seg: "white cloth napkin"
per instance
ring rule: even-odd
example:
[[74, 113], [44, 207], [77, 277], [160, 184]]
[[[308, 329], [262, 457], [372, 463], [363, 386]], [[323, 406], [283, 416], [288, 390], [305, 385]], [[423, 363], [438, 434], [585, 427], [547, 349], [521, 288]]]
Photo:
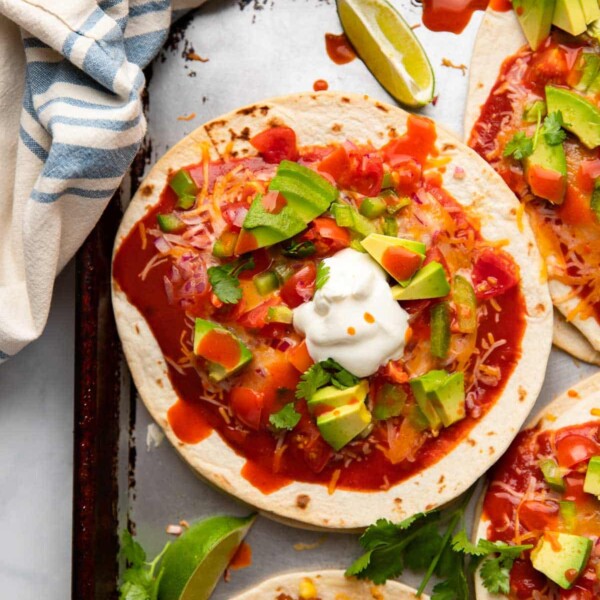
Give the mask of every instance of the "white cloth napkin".
[[0, 0], [0, 216], [0, 362], [12, 356], [42, 333], [47, 320], [55, 277], [74, 254], [94, 226], [128, 169], [141, 143], [146, 127], [140, 98], [145, 82], [142, 70], [156, 54], [166, 39], [171, 22], [205, 0]]

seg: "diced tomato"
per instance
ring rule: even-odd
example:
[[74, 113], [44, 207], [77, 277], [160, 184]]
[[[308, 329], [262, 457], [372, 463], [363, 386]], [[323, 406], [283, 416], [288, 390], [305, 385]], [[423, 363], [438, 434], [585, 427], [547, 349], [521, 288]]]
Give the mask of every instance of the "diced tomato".
[[472, 276], [476, 297], [481, 300], [495, 297], [503, 294], [518, 284], [519, 278], [516, 265], [510, 256], [501, 250], [493, 250], [485, 247], [479, 254], [474, 264]]
[[547, 581], [545, 576], [541, 573], [535, 570], [529, 560], [521, 559], [516, 559], [510, 573], [510, 585], [511, 591], [515, 594], [516, 598], [523, 599], [527, 599], [531, 598], [534, 591], [542, 591], [547, 585]]
[[239, 386], [232, 388], [230, 396], [230, 406], [236, 417], [244, 424], [248, 427], [255, 430], [259, 430], [261, 421], [261, 416], [264, 403], [264, 394], [249, 388]]
[[565, 83], [570, 69], [567, 60], [567, 56], [562, 48], [555, 47], [536, 53], [534, 56], [533, 62], [527, 72], [526, 81], [538, 86], [544, 86], [550, 83]]
[[558, 463], [562, 467], [570, 468], [600, 453], [600, 448], [594, 441], [586, 437], [576, 434], [572, 434], [557, 440], [556, 445]]
[[381, 372], [384, 377], [395, 383], [402, 384], [407, 383], [409, 379], [409, 375], [404, 368], [402, 361], [389, 361], [385, 367], [383, 367]]
[[585, 473], [572, 473], [564, 477], [565, 487], [565, 491], [562, 497], [566, 500], [578, 502], [583, 501], [589, 497], [583, 489], [585, 478]]
[[555, 523], [558, 513], [558, 504], [555, 502], [544, 502], [532, 500], [523, 502], [519, 510], [519, 517], [520, 521], [529, 531], [544, 530], [546, 529], [551, 530]]
[[384, 155], [387, 161], [393, 166], [399, 162], [404, 161], [406, 157], [411, 157], [422, 166], [425, 162], [428, 156], [435, 153], [435, 143], [437, 136], [435, 125], [430, 119], [414, 115], [409, 115], [407, 122], [407, 132], [402, 136], [389, 142], [383, 149]]
[[446, 259], [444, 255], [439, 248], [435, 246], [432, 246], [426, 250], [425, 258], [422, 267], [432, 262], [436, 262], [440, 263], [445, 268], [446, 274], [450, 273], [448, 265]]
[[242, 229], [236, 243], [234, 254], [237, 256], [241, 255], [256, 249], [258, 245], [256, 238], [252, 232]]
[[299, 153], [296, 142], [296, 134], [290, 127], [273, 127], [262, 132], [250, 139], [250, 143], [256, 148], [267, 163], [278, 163], [284, 160], [296, 161], [299, 157]]
[[595, 222], [596, 218], [590, 204], [591, 192], [587, 193], [577, 186], [568, 183], [564, 203], [556, 209], [556, 214], [565, 224], [575, 226], [582, 226]]
[[347, 151], [343, 146], [339, 146], [324, 158], [317, 166], [317, 170], [323, 173], [329, 174], [337, 183], [345, 173], [350, 170], [350, 160]]
[[259, 334], [264, 337], [272, 339], [281, 339], [286, 336], [289, 332], [289, 325], [284, 324], [280, 323], [270, 323], [260, 328]]
[[260, 201], [262, 205], [267, 212], [271, 214], [279, 214], [287, 204], [287, 202], [283, 195], [277, 192], [268, 192], [262, 197]]
[[282, 299], [290, 308], [294, 308], [305, 302], [309, 301], [313, 296], [315, 288], [316, 268], [314, 263], [309, 262], [287, 280], [280, 290], [280, 295]]
[[412, 157], [403, 155], [393, 156], [390, 162], [398, 175], [398, 182], [395, 189], [400, 195], [409, 195], [417, 190], [422, 176], [422, 168], [420, 163]]
[[390, 246], [384, 252], [382, 259], [382, 265], [397, 281], [404, 281], [410, 279], [416, 272], [420, 268], [422, 260], [420, 255], [400, 246]]
[[244, 314], [238, 319], [238, 323], [247, 328], [252, 329], [264, 328], [267, 324], [266, 318], [270, 307], [275, 306], [281, 303], [281, 299], [278, 297], [274, 297], [264, 302], [255, 308]]
[[532, 191], [535, 195], [545, 199], [555, 204], [561, 204], [564, 200], [566, 188], [566, 177], [557, 171], [547, 169], [540, 165], [532, 165], [527, 171], [526, 179]]
[[338, 226], [334, 219], [326, 217], [321, 217], [313, 220], [312, 224], [312, 228], [318, 237], [326, 239], [331, 250], [336, 251], [349, 246], [350, 244], [350, 232], [345, 228]]
[[288, 349], [287, 352], [287, 357], [289, 361], [299, 372], [303, 373], [311, 367], [314, 362], [309, 353], [307, 348], [306, 341], [302, 340], [299, 344]]
[[246, 200], [229, 203], [221, 206], [221, 212], [224, 219], [234, 231], [239, 231], [242, 226], [250, 205], [250, 202]]

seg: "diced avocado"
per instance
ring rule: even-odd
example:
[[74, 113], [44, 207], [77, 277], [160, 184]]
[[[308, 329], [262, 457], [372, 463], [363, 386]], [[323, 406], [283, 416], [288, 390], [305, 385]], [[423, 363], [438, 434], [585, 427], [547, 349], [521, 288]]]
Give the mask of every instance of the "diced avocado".
[[403, 388], [397, 385], [386, 383], [376, 392], [373, 414], [374, 418], [380, 420], [385, 420], [400, 415], [404, 407], [407, 397], [407, 395]]
[[331, 211], [338, 226], [347, 228], [361, 236], [367, 236], [376, 230], [374, 224], [349, 205], [340, 203], [334, 203], [331, 207]]
[[[585, 31], [587, 27], [587, 23], [582, 5], [579, 0], [556, 0], [556, 5], [552, 22], [555, 26], [575, 36], [579, 35]], [[532, 3], [536, 3], [536, 0], [532, 0]]]
[[600, 18], [600, 8], [598, 0], [580, 0], [584, 14], [586, 25]]
[[519, 20], [523, 32], [532, 49], [536, 50], [549, 35], [555, 9], [556, 0], [517, 0], [514, 4], [515, 11]]
[[590, 459], [588, 464], [583, 488], [585, 492], [600, 497], [600, 456], [595, 456]]
[[556, 204], [561, 204], [564, 200], [567, 181], [567, 163], [563, 144], [549, 145], [543, 134], [539, 134], [533, 153], [525, 159], [524, 164], [525, 178], [533, 194]]
[[447, 378], [449, 374], [445, 371], [439, 370], [432, 370], [425, 374], [409, 381], [412, 390], [418, 405], [421, 411], [426, 418], [432, 430], [437, 431], [442, 425], [442, 420], [436, 409], [432, 400], [431, 393], [440, 387]]
[[525, 108], [523, 115], [522, 120], [527, 123], [536, 123], [545, 117], [547, 113], [546, 105], [544, 101], [540, 100], [536, 100]]
[[531, 552], [531, 560], [534, 568], [544, 574], [563, 589], [570, 589], [573, 583], [581, 573], [587, 564], [592, 547], [592, 540], [586, 537], [563, 533], [546, 531], [536, 546]]
[[563, 525], [567, 532], [571, 532], [575, 529], [577, 513], [575, 501], [571, 501], [561, 500], [559, 503], [559, 512]]
[[448, 304], [444, 301], [433, 306], [430, 311], [430, 351], [433, 356], [439, 358], [446, 358], [449, 350], [450, 342], [450, 313]]
[[170, 213], [166, 214], [157, 214], [157, 221], [161, 230], [167, 233], [177, 233], [185, 229], [185, 223], [174, 213]]
[[426, 247], [423, 243], [411, 240], [378, 234], [371, 234], [361, 241], [363, 246], [372, 257], [393, 277], [403, 286], [408, 285], [411, 278], [400, 280], [390, 265], [386, 265], [386, 252], [391, 248], [402, 248], [408, 251], [407, 255], [411, 262], [416, 261], [411, 270], [418, 268], [424, 259]]
[[387, 205], [384, 199], [379, 197], [375, 197], [371, 198], [368, 197], [363, 199], [359, 209], [360, 214], [370, 219], [374, 219], [380, 217], [385, 213], [387, 209]]
[[270, 183], [268, 191], [278, 191], [283, 195], [292, 211], [299, 219], [307, 223], [317, 217], [328, 209], [332, 202], [338, 198], [339, 190], [323, 177], [311, 169], [291, 161], [284, 160], [279, 165], [275, 176]]
[[439, 387], [431, 392], [431, 399], [434, 406], [443, 423], [444, 427], [448, 427], [466, 416], [464, 379], [463, 373], [458, 372], [449, 375]]
[[232, 257], [234, 255], [238, 234], [232, 231], [227, 231], [222, 233], [220, 237], [215, 242], [213, 246], [212, 254], [217, 257], [222, 258]]
[[[211, 379], [218, 382], [237, 372], [252, 359], [252, 353], [237, 336], [217, 323], [196, 317], [193, 345], [194, 354], [203, 358], [207, 361], [208, 373]], [[237, 356], [228, 356], [224, 350], [235, 350]]]
[[332, 386], [327, 386], [318, 390], [307, 402], [307, 406], [311, 412], [322, 413], [350, 404], [361, 403], [365, 400], [369, 390], [368, 380], [359, 381], [357, 385], [342, 389]]
[[546, 86], [546, 100], [549, 113], [561, 111], [564, 123], [564, 128], [576, 135], [585, 146], [592, 149], [600, 145], [600, 110], [588, 100], [576, 93], [566, 89], [553, 86]]
[[575, 85], [575, 89], [584, 92], [589, 88], [597, 76], [600, 68], [600, 55], [593, 53], [587, 52], [582, 54], [580, 58], [577, 62], [576, 68], [580, 75], [579, 80]]
[[317, 417], [317, 425], [323, 438], [335, 451], [339, 451], [343, 447], [351, 441], [365, 429], [371, 422], [372, 417], [370, 413], [363, 402], [355, 402], [357, 403], [348, 404], [322, 414]]
[[274, 271], [267, 271], [262, 273], [256, 274], [253, 278], [254, 285], [258, 293], [262, 296], [267, 295], [279, 288], [279, 279], [277, 275]]
[[420, 269], [412, 279], [408, 286], [404, 288], [400, 285], [396, 285], [391, 288], [394, 299], [399, 300], [411, 300], [435, 298], [446, 296], [450, 291], [450, 286], [448, 282], [444, 268], [439, 262], [432, 261]]
[[553, 489], [557, 491], [564, 491], [565, 485], [561, 472], [560, 467], [554, 459], [550, 458], [548, 459], [540, 460], [539, 466], [546, 482]]
[[273, 306], [269, 307], [266, 318], [267, 323], [276, 323], [291, 324], [293, 321], [293, 310], [286, 306]]

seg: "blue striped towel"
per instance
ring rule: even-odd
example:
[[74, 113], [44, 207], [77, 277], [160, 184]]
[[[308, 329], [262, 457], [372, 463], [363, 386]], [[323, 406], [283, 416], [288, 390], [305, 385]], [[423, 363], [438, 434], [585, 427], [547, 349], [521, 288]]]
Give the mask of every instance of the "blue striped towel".
[[171, 22], [205, 0], [0, 0], [0, 138], [4, 150], [0, 167], [0, 363], [41, 335], [47, 319], [55, 278], [89, 234], [120, 183], [141, 144], [146, 125], [140, 99], [145, 82], [142, 70], [156, 54], [166, 39]]

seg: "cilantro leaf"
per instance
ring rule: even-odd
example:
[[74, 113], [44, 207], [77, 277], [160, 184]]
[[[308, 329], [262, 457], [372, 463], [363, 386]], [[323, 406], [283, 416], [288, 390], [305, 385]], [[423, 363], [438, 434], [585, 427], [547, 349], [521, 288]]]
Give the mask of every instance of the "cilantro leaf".
[[434, 586], [431, 600], [468, 600], [469, 597], [467, 580], [463, 568], [456, 568], [448, 577], [448, 578]]
[[501, 558], [492, 558], [484, 561], [480, 572], [484, 585], [488, 591], [494, 594], [501, 593], [508, 594], [510, 590], [510, 567], [512, 567], [512, 560], [509, 568]]
[[296, 389], [296, 398], [299, 399], [304, 398], [308, 400], [313, 396], [317, 389], [328, 384], [330, 380], [330, 375], [325, 371], [320, 363], [316, 363], [303, 373]]
[[509, 142], [507, 143], [503, 153], [504, 157], [512, 156], [517, 160], [522, 160], [533, 154], [533, 140], [526, 136], [524, 132], [517, 132]]
[[479, 540], [478, 544], [472, 544], [468, 538], [466, 530], [463, 527], [454, 537], [452, 541], [452, 547], [455, 551], [474, 556], [484, 556], [490, 552], [481, 546], [481, 542], [485, 540]]
[[323, 368], [330, 372], [331, 380], [332, 384], [339, 389], [344, 389], [358, 384], [359, 378], [348, 371], [338, 363], [332, 359], [327, 359], [326, 361], [322, 361]]
[[533, 545], [529, 544], [521, 545], [511, 545], [500, 541], [492, 542], [484, 539], [480, 539], [477, 544], [482, 548], [486, 550], [486, 553], [499, 553], [502, 558], [515, 559], [519, 557], [523, 551], [528, 550], [533, 548]]
[[322, 288], [329, 279], [330, 268], [323, 260], [317, 266], [315, 286], [317, 290]]
[[564, 126], [563, 117], [561, 111], [555, 111], [547, 115], [543, 123], [542, 132], [547, 143], [552, 146], [561, 144], [567, 137], [566, 132], [561, 128]]
[[272, 426], [278, 430], [293, 430], [299, 422], [301, 418], [301, 414], [296, 411], [293, 402], [287, 404], [279, 411], [270, 415], [269, 417], [269, 421]]
[[282, 250], [282, 255], [293, 258], [305, 258], [311, 256], [316, 253], [316, 248], [314, 243], [310, 241], [306, 241], [298, 242], [292, 241], [289, 245]]
[[361, 573], [367, 570], [370, 564], [371, 556], [372, 552], [370, 551], [365, 553], [360, 557], [347, 569], [345, 573], [347, 576], [351, 576], [360, 577]]
[[138, 567], [144, 564], [146, 560], [146, 554], [142, 546], [138, 542], [133, 539], [133, 537], [129, 531], [125, 529], [122, 533], [121, 536], [120, 550], [125, 560], [133, 566]]
[[207, 271], [209, 280], [215, 295], [225, 304], [236, 304], [242, 299], [242, 292], [238, 278], [238, 274], [246, 270], [253, 269], [255, 266], [253, 258], [251, 257], [245, 261], [239, 260], [217, 266], [210, 267]]

